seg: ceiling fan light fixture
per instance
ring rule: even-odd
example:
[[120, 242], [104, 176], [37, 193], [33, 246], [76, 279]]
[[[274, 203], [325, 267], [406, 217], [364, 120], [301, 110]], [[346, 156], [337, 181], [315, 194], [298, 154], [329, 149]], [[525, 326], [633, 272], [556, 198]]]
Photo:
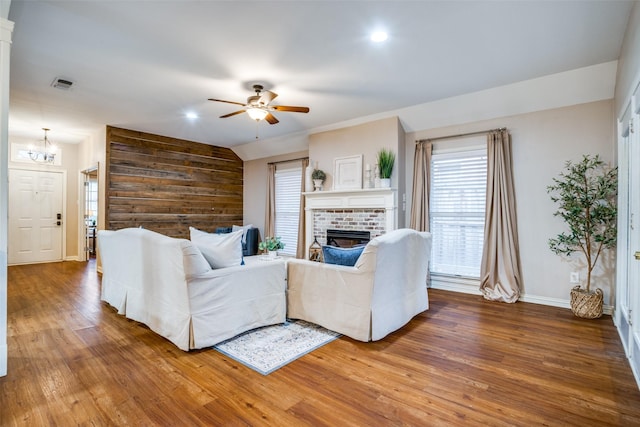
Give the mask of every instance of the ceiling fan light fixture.
[[371, 41], [375, 42], [376, 43], [380, 43], [385, 41], [388, 39], [388, 35], [389, 34], [384, 31], [376, 31], [372, 33], [370, 37]]
[[246, 111], [250, 118], [256, 121], [260, 121], [264, 119], [267, 115], [269, 113], [265, 110], [261, 108], [248, 108]]

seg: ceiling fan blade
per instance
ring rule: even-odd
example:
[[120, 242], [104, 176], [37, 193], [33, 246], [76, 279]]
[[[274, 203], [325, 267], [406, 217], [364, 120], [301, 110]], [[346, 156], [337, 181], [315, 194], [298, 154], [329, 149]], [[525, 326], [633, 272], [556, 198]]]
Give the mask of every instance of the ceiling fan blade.
[[240, 110], [224, 115], [220, 116], [220, 118], [226, 118], [239, 114], [243, 113], [247, 110]]
[[245, 103], [243, 103], [231, 101], [217, 99], [209, 98], [208, 100], [210, 101], [221, 102], [233, 104], [238, 105], [245, 106]]
[[274, 99], [278, 96], [277, 94], [268, 90], [261, 92], [261, 95], [258, 102], [264, 105], [267, 105]]
[[265, 120], [270, 124], [276, 124], [280, 121], [277, 118], [270, 113], [269, 113], [265, 116]]
[[277, 111], [296, 112], [303, 113], [307, 113], [311, 110], [307, 107], [289, 106], [277, 105], [279, 106], [272, 106], [270, 107]]

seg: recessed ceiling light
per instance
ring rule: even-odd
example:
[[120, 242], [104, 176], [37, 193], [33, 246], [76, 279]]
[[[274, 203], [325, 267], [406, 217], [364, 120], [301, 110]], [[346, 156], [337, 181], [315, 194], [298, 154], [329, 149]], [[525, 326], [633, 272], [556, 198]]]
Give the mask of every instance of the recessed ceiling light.
[[188, 112], [185, 114], [186, 118], [191, 119], [197, 119], [199, 116], [194, 112]]
[[387, 40], [388, 36], [387, 32], [381, 31], [377, 31], [372, 33], [370, 39], [374, 42], [378, 43]]

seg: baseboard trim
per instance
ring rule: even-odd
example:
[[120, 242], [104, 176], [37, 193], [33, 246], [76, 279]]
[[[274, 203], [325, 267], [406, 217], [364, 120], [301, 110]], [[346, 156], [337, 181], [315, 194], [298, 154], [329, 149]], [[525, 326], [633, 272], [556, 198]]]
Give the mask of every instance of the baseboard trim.
[[[436, 279], [434, 278], [431, 284], [431, 288], [436, 289], [463, 293], [477, 295], [482, 295], [477, 284], [469, 283], [473, 280], [466, 280], [462, 281], [458, 280], [448, 280], [440, 278]], [[562, 299], [524, 294], [520, 296], [519, 301], [562, 308], [570, 309], [570, 301]], [[613, 314], [613, 306], [607, 305], [603, 305], [603, 313], [609, 315]]]
[[68, 256], [64, 258], [64, 261], [79, 261], [79, 257], [77, 256]]
[[430, 287], [436, 289], [470, 294], [481, 295], [479, 288], [479, 280], [455, 276], [451, 276], [432, 274], [431, 279]]
[[468, 285], [459, 283], [438, 281], [433, 280], [431, 284], [430, 288], [448, 291], [470, 294], [477, 295], [481, 295], [481, 293], [477, 287], [472, 288]]

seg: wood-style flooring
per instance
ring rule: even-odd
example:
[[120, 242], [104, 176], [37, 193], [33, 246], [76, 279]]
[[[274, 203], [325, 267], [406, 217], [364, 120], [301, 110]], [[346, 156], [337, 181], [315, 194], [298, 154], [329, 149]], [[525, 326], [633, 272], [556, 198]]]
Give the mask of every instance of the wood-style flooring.
[[93, 261], [86, 263], [70, 262], [9, 267], [8, 285], [8, 376], [0, 378], [0, 426], [230, 426], [243, 425], [262, 426], [475, 426], [640, 426], [640, 394], [610, 316], [595, 320], [576, 319], [569, 310], [525, 303], [508, 304], [488, 302], [477, 296], [430, 290], [430, 309], [382, 341], [364, 343], [341, 337], [265, 377], [212, 349], [184, 352], [142, 325], [126, 319], [99, 299], [100, 281]]

